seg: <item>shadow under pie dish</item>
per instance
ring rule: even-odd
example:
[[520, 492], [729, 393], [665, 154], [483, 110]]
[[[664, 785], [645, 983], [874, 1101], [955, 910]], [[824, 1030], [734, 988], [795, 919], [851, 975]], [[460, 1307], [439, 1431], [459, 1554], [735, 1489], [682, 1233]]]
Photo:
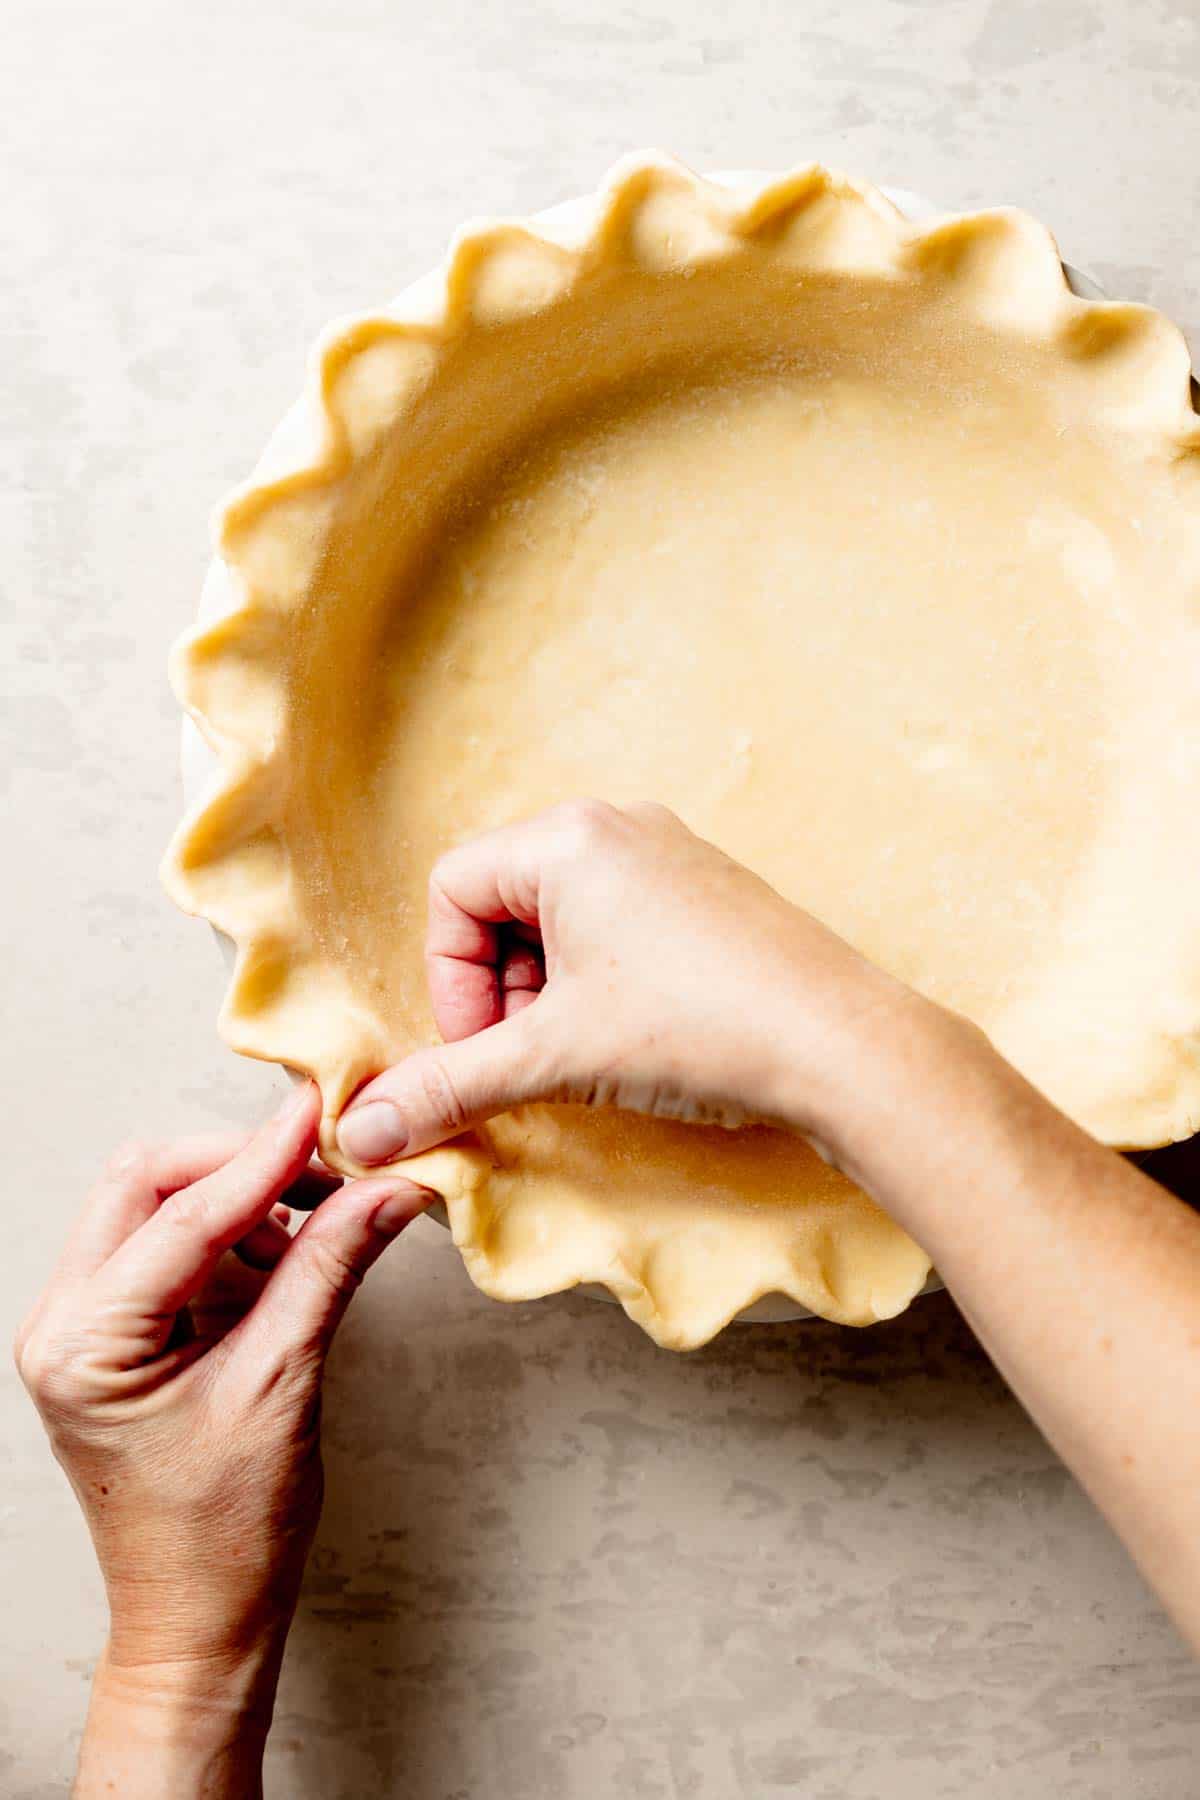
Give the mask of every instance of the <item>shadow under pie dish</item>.
[[[999, 211], [912, 225], [877, 191], [815, 168], [757, 187], [706, 182], [657, 157], [620, 165], [577, 230], [499, 222], [460, 233], [444, 270], [389, 311], [332, 328], [318, 347], [310, 396], [219, 522], [219, 576], [231, 598], [176, 650], [175, 687], [218, 759], [214, 779], [178, 832], [164, 868], [169, 891], [238, 946], [221, 1029], [234, 1048], [313, 1073], [324, 1095], [323, 1152], [336, 1164], [335, 1117], [363, 1080], [432, 1037], [420, 957], [428, 867], [450, 843], [573, 794], [658, 799], [903, 979], [977, 1020], [1009, 1058], [1078, 1121], [1111, 1144], [1148, 1147], [1188, 1135], [1200, 1118], [1200, 905], [1188, 852], [1200, 785], [1200, 438], [1182, 337], [1160, 314], [1072, 295], [1051, 237], [1023, 214]], [[573, 1108], [528, 1107], [403, 1167], [444, 1194], [454, 1237], [478, 1286], [508, 1300], [599, 1281], [661, 1344], [699, 1345], [757, 1296], [779, 1292], [826, 1318], [859, 1325], [900, 1312], [929, 1274], [919, 1247], [799, 1140], [757, 1127], [736, 1133]]]

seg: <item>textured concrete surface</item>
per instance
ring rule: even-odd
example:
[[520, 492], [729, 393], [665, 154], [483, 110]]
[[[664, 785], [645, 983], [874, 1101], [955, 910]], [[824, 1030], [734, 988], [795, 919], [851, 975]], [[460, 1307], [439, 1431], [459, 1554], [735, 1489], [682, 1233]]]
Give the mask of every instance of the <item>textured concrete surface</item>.
[[[220, 970], [206, 931], [174, 916], [157, 891], [154, 866], [176, 811], [176, 716], [163, 679], [164, 648], [194, 607], [211, 503], [239, 477], [297, 386], [305, 347], [329, 315], [386, 297], [428, 264], [464, 213], [534, 208], [589, 186], [620, 150], [655, 142], [700, 165], [781, 165], [815, 156], [961, 204], [1017, 200], [1041, 214], [1116, 293], [1161, 303], [1187, 327], [1199, 324], [1200, 17], [1195, 0], [718, 0], [415, 5], [409, 0], [19, 2], [7, 12], [0, 84], [4, 179], [0, 381], [5, 1004], [8, 1242], [0, 1267], [0, 1310], [9, 1325], [41, 1279], [95, 1162], [117, 1137], [256, 1118], [278, 1079], [223, 1052], [212, 1032]], [[473, 1293], [445, 1237], [427, 1224], [370, 1280], [337, 1352], [327, 1403], [331, 1500], [283, 1686], [267, 1788], [279, 1800], [771, 1797], [1187, 1800], [1200, 1747], [1200, 1680], [1121, 1552], [1001, 1385], [944, 1296], [865, 1336], [811, 1326], [743, 1329], [685, 1361], [657, 1352], [613, 1310], [570, 1297], [504, 1310]], [[14, 1800], [61, 1794], [103, 1625], [102, 1596], [73, 1500], [13, 1379], [5, 1375], [0, 1433], [0, 1792]]]

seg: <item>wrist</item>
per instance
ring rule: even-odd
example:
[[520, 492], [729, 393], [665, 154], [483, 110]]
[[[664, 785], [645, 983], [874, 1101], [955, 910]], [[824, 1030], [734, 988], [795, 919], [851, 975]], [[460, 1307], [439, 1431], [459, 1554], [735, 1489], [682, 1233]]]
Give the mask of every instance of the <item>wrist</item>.
[[180, 1800], [260, 1800], [262, 1751], [270, 1727], [279, 1659], [261, 1652], [232, 1661], [210, 1658], [130, 1663], [114, 1660], [109, 1645], [97, 1666], [74, 1792], [76, 1800], [119, 1792], [126, 1800], [151, 1800], [169, 1792]]
[[[807, 1061], [797, 1052], [779, 1079], [779, 1123], [806, 1136], [826, 1160], [862, 1188], [940, 1263], [961, 1232], [962, 1193], [973, 1191], [972, 1175], [1020, 1158], [1050, 1120], [1073, 1131], [1003, 1058], [979, 1027], [872, 968], [838, 1011], [830, 1015], [815, 1065], [810, 1040]], [[958, 1196], [948, 1210], [946, 1195]]]
[[808, 1136], [823, 1157], [863, 1187], [874, 1187], [880, 1150], [895, 1142], [897, 1117], [929, 1116], [947, 1089], [946, 1074], [971, 1057], [995, 1058], [995, 1052], [972, 1023], [929, 1000], [839, 944], [840, 955], [824, 973], [820, 1005], [814, 1005], [812, 975], [802, 964], [797, 981], [781, 985], [775, 993], [776, 1030], [771, 1034], [774, 1052], [768, 1085], [772, 1122]]
[[111, 1637], [97, 1667], [93, 1687], [108, 1700], [176, 1723], [184, 1730], [193, 1720], [199, 1730], [207, 1720], [216, 1731], [225, 1722], [249, 1728], [259, 1721], [269, 1725], [284, 1645], [283, 1635], [225, 1651], [208, 1650], [191, 1654], [156, 1654], [148, 1647], [136, 1656]]
[[269, 1730], [288, 1629], [286, 1622], [240, 1642], [176, 1642], [175, 1637], [160, 1641], [113, 1628], [95, 1674], [95, 1689], [115, 1705], [133, 1707], [183, 1732], [234, 1730]]
[[191, 1692], [202, 1694], [216, 1688], [253, 1703], [260, 1694], [273, 1690], [295, 1608], [298, 1581], [252, 1582], [249, 1594], [222, 1578], [219, 1568], [193, 1563], [189, 1568], [191, 1592], [177, 1570], [167, 1580], [106, 1570], [111, 1623], [103, 1668], [111, 1678], [152, 1695], [157, 1689], [186, 1699]]

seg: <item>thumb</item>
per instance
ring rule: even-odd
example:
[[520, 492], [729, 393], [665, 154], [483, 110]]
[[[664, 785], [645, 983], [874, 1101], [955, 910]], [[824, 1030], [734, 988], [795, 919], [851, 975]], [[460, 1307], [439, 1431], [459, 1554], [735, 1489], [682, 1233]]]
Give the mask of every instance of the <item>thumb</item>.
[[361, 1165], [377, 1165], [433, 1147], [512, 1106], [552, 1095], [543, 1055], [538, 1054], [546, 1003], [542, 1000], [463, 1040], [418, 1051], [362, 1088], [337, 1126], [337, 1143], [344, 1156]]

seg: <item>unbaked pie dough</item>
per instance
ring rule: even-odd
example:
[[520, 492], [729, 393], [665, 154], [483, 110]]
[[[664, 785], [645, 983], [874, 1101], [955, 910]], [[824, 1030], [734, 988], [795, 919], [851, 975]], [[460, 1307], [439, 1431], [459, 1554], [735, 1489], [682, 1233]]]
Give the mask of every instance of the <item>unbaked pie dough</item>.
[[[177, 691], [220, 759], [217, 781], [177, 834], [165, 868], [171, 894], [235, 939], [239, 955], [221, 1026], [235, 1049], [312, 1072], [325, 1096], [324, 1153], [336, 1164], [333, 1122], [362, 1081], [433, 1036], [420, 957], [428, 869], [448, 844], [566, 797], [656, 798], [906, 981], [979, 1021], [1004, 1053], [1071, 1115], [1110, 1144], [1156, 1146], [1200, 1125], [1200, 441], [1183, 338], [1153, 311], [1074, 298], [1047, 232], [1018, 212], [987, 213], [914, 229], [875, 191], [812, 169], [746, 200], [669, 162], [640, 160], [615, 172], [583, 243], [504, 223], [462, 234], [426, 316], [373, 316], [334, 329], [319, 349], [309, 410], [223, 512], [219, 544], [238, 603], [186, 639], [173, 660]], [[660, 1344], [700, 1345], [756, 1296], [779, 1290], [826, 1318], [861, 1325], [900, 1312], [926, 1280], [928, 1259], [900, 1229], [797, 1139], [764, 1128], [732, 1132], [575, 1108], [530, 1106], [404, 1168], [444, 1194], [455, 1239], [478, 1286], [509, 1301], [601, 1281]]]

